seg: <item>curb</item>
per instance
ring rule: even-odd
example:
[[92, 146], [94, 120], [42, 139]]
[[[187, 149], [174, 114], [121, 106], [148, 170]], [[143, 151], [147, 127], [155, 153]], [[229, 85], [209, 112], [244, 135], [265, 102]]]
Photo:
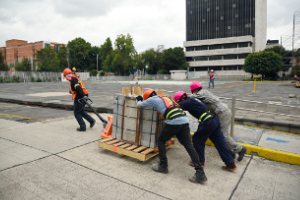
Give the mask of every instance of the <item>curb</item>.
[[[49, 108], [59, 108], [64, 109], [73, 110], [73, 104], [67, 104], [49, 103], [32, 101], [28, 101], [18, 100], [12, 99], [0, 98], [0, 102], [11, 103], [25, 105], [39, 106]], [[113, 109], [112, 108], [100, 107], [93, 107], [97, 112], [104, 113], [113, 113]], [[93, 112], [92, 108], [86, 107], [83, 109], [86, 111]]]
[[[300, 155], [298, 154], [291, 153], [278, 150], [276, 150], [264, 147], [247, 144], [237, 142], [241, 145], [247, 148], [247, 152], [245, 153], [252, 155], [256, 155], [270, 160], [277, 161], [290, 164], [299, 165], [300, 165]], [[208, 139], [205, 144], [210, 146], [214, 146], [214, 144]]]

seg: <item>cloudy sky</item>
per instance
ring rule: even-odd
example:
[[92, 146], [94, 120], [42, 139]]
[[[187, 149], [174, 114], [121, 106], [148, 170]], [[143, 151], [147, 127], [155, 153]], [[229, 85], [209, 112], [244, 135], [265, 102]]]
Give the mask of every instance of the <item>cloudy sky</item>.
[[[136, 49], [139, 53], [149, 48], [155, 48], [159, 45], [165, 45], [165, 48], [172, 48], [178, 46], [182, 46], [185, 39], [185, 0], [0, 0], [0, 47], [5, 46], [5, 40], [18, 39], [25, 40], [29, 42], [42, 41], [47, 41], [63, 43], [67, 44], [71, 40], [77, 37], [81, 37], [92, 44], [92, 46], [99, 46], [103, 44], [107, 37], [111, 37], [112, 43], [116, 39], [117, 35], [129, 33], [133, 38]], [[268, 0], [268, 17], [267, 38], [279, 40], [281, 35], [292, 29], [292, 25], [293, 13], [300, 8], [299, 0]]]

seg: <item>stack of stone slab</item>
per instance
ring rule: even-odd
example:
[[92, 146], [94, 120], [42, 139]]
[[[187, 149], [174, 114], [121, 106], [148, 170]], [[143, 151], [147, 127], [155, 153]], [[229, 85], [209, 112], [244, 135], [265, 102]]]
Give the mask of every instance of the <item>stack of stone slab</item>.
[[143, 146], [151, 148], [157, 148], [157, 141], [156, 141], [158, 134], [161, 130], [163, 125], [163, 120], [158, 114], [155, 108], [137, 108], [136, 98], [133, 96], [126, 96], [122, 94], [116, 94], [114, 97], [114, 112], [112, 133], [112, 137], [118, 139], [123, 142], [129, 143], [138, 146]]

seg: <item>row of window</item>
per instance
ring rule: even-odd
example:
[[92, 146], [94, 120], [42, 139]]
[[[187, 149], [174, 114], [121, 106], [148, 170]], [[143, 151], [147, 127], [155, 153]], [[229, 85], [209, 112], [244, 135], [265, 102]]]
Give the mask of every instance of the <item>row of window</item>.
[[240, 1], [232, 0], [206, 0], [208, 1], [200, 0], [191, 0], [187, 1], [186, 8], [186, 41], [190, 41], [210, 39], [219, 38], [234, 37], [238, 36], [251, 35], [255, 38], [255, 0], [238, 0]]
[[223, 55], [207, 56], [188, 57], [186, 57], [186, 61], [190, 62], [197, 61], [206, 61], [219, 60], [223, 60], [240, 59], [244, 59], [248, 56], [248, 52], [247, 54], [235, 54]]
[[202, 67], [190, 67], [189, 70], [190, 72], [197, 71], [207, 71], [213, 69], [215, 71], [230, 70], [243, 70], [243, 66], [241, 65], [237, 65], [239, 66], [218, 66]]
[[186, 47], [186, 51], [197, 51], [210, 50], [223, 49], [238, 48], [251, 47], [251, 43], [245, 42], [241, 42], [243, 43], [232, 43], [224, 44], [210, 45], [196, 46], [190, 47]]

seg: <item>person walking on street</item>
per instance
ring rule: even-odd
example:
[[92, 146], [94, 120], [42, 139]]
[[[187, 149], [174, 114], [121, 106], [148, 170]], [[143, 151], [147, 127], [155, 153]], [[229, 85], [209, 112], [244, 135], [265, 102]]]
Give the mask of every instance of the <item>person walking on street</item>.
[[[202, 166], [204, 167], [205, 163], [205, 143], [208, 138], [212, 141], [218, 151], [219, 154], [226, 166], [222, 166], [222, 170], [233, 171], [237, 169], [234, 160], [233, 156], [226, 144], [223, 134], [222, 134], [220, 122], [218, 117], [210, 112], [205, 104], [198, 99], [194, 98], [188, 97], [186, 93], [178, 90], [174, 97], [175, 101], [179, 104], [182, 109], [187, 111], [194, 117], [199, 120], [199, 123], [197, 131], [194, 134], [192, 138], [193, 144], [197, 152]], [[193, 162], [191, 160], [190, 165], [193, 166]]]
[[214, 83], [215, 75], [212, 69], [210, 75], [209, 79], [210, 77], [209, 84], [209, 89], [211, 84], [212, 82], [212, 88], [214, 88]]
[[91, 116], [87, 114], [84, 110], [85, 103], [84, 102], [80, 103], [78, 101], [79, 99], [88, 97], [88, 93], [83, 84], [81, 80], [68, 68], [67, 68], [63, 71], [63, 75], [69, 82], [70, 80], [70, 91], [72, 94], [72, 100], [74, 100], [73, 109], [74, 107], [74, 115], [77, 121], [80, 126], [77, 130], [78, 131], [86, 131], [86, 125], [83, 119], [84, 117], [90, 124], [90, 128], [92, 128], [95, 124], [96, 120], [94, 120]]
[[239, 156], [238, 156], [237, 160], [240, 161], [242, 160], [247, 150], [248, 149], [244, 147], [237, 143], [230, 135], [229, 130], [231, 119], [232, 114], [230, 110], [226, 104], [221, 101], [218, 97], [207, 90], [203, 89], [203, 87], [200, 82], [196, 81], [190, 84], [190, 90], [192, 93], [191, 97], [196, 98], [202, 101], [208, 108], [212, 113], [217, 115], [221, 123], [221, 130], [224, 136], [227, 145], [229, 149], [235, 153], [238, 153]]
[[189, 181], [196, 183], [203, 183], [207, 182], [207, 178], [202, 167], [197, 153], [191, 141], [190, 131], [189, 126], [189, 120], [188, 118], [178, 104], [170, 97], [165, 96], [161, 95], [157, 95], [154, 90], [146, 90], [143, 95], [143, 97], [141, 96], [136, 97], [138, 107], [155, 107], [160, 116], [166, 119], [163, 127], [157, 139], [159, 152], [159, 158], [160, 162], [151, 166], [153, 171], [168, 174], [168, 162], [166, 154], [166, 148], [165, 144], [175, 135], [179, 141], [185, 148], [194, 164], [196, 172], [194, 175], [189, 177]]

